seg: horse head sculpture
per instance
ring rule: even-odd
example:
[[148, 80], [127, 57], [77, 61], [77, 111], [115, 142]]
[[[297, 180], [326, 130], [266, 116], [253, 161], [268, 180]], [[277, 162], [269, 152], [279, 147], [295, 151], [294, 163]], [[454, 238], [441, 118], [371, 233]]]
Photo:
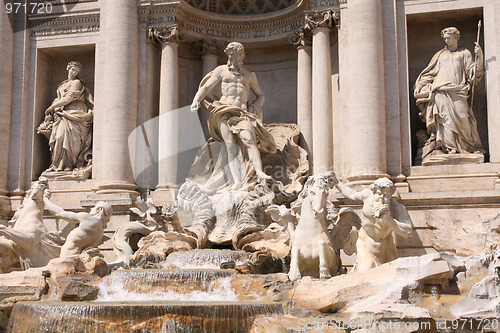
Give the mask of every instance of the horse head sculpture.
[[[336, 184], [337, 180], [333, 171], [317, 175], [310, 176], [304, 186], [296, 201], [291, 204], [291, 214], [297, 218], [298, 222], [291, 241], [291, 263], [289, 277], [292, 281], [299, 279], [304, 275], [309, 275], [314, 277], [327, 278], [339, 274], [341, 269], [340, 250], [350, 236], [352, 227], [360, 229], [360, 223], [358, 215], [346, 207], [337, 212], [334, 206], [328, 199], [329, 190]], [[327, 228], [333, 224], [331, 231]]]

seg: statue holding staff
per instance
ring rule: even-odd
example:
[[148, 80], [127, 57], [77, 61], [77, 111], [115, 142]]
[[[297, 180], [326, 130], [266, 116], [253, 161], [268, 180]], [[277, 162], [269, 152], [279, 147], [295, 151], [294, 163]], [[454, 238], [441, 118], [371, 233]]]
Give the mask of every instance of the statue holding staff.
[[454, 27], [442, 29], [441, 34], [446, 46], [435, 54], [426, 68], [421, 72], [416, 81], [414, 89], [414, 94], [417, 104], [421, 111], [420, 116], [425, 123], [430, 137], [426, 145], [426, 150], [431, 151], [431, 155], [448, 154], [467, 154], [474, 153], [482, 156], [483, 150], [478, 133], [476, 119], [469, 101], [474, 86], [484, 77], [484, 67], [483, 52], [477, 41], [474, 48], [475, 60], [469, 50], [459, 45], [460, 31]]

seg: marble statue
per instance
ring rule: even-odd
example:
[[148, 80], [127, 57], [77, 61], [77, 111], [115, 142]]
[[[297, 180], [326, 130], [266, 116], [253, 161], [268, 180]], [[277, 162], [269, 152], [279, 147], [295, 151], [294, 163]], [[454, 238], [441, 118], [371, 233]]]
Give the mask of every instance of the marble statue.
[[33, 267], [40, 267], [45, 266], [51, 259], [59, 257], [59, 247], [50, 240], [47, 229], [43, 222], [43, 213], [45, 206], [44, 201], [44, 197], [49, 196], [48, 185], [48, 180], [44, 177], [40, 177], [31, 187], [27, 192], [21, 205], [14, 215], [8, 226], [0, 225], [0, 249], [1, 261], [0, 265], [3, 272], [14, 270], [19, 267], [23, 270]]
[[[228, 63], [218, 67], [204, 77], [191, 105], [191, 111], [196, 112], [201, 106], [209, 112], [208, 126], [211, 139], [223, 143], [226, 149], [221, 149], [218, 160], [214, 163], [217, 167], [214, 171], [213, 177], [208, 181], [205, 187], [214, 191], [221, 187], [227, 187], [228, 182], [233, 190], [238, 190], [245, 187], [255, 178], [259, 181], [268, 177], [263, 170], [260, 152], [275, 153], [276, 149], [274, 138], [262, 124], [262, 108], [265, 98], [255, 74], [244, 68], [243, 61], [245, 55], [243, 45], [233, 41], [226, 47], [225, 52], [228, 57]], [[231, 181], [225, 179], [224, 169], [228, 166]], [[257, 98], [250, 104], [249, 100], [251, 90]]]
[[[321, 278], [327, 278], [340, 274], [341, 266], [340, 251], [351, 234], [352, 228], [359, 229], [360, 225], [359, 217], [352, 210], [345, 208], [338, 212], [327, 198], [330, 189], [334, 186], [335, 176], [333, 172], [329, 172], [309, 177], [299, 195], [298, 199], [291, 204], [290, 212], [283, 206], [273, 205], [266, 210], [273, 215], [274, 220], [287, 225], [291, 240], [291, 259], [289, 275], [290, 280], [295, 281], [306, 275]], [[296, 228], [293, 227], [292, 215], [298, 222]], [[332, 231], [328, 230], [329, 224], [333, 224]]]
[[51, 155], [51, 163], [46, 172], [72, 171], [76, 169], [84, 170], [82, 177], [88, 178], [90, 171], [92, 134], [93, 110], [88, 107], [93, 107], [93, 99], [87, 88], [82, 80], [78, 78], [78, 74], [82, 71], [82, 65], [78, 62], [72, 61], [67, 64], [68, 75], [67, 79], [60, 83], [57, 89], [57, 97], [45, 111], [45, 121], [38, 127], [37, 132], [44, 135], [48, 138]]
[[356, 244], [357, 256], [353, 271], [364, 271], [394, 260], [398, 258], [398, 254], [394, 234], [400, 235], [406, 238], [410, 238], [412, 231], [412, 222], [405, 207], [391, 197], [395, 192], [394, 184], [387, 178], [383, 177], [376, 180], [369, 188], [358, 192], [343, 184], [335, 178], [336, 188], [347, 198], [351, 200], [363, 202], [361, 226]]
[[[453, 158], [452, 154], [472, 154], [468, 158], [476, 162], [484, 161], [483, 150], [477, 130], [477, 123], [472, 108], [469, 102], [474, 85], [478, 83], [484, 75], [483, 52], [479, 44], [475, 42], [475, 60], [469, 50], [460, 46], [458, 42], [460, 37], [460, 31], [453, 27], [442, 29], [441, 34], [446, 46], [435, 54], [426, 68], [421, 72], [416, 81], [414, 89], [414, 94], [417, 104], [421, 111], [420, 116], [425, 123], [430, 137], [426, 145], [433, 153], [423, 160], [423, 166], [431, 162], [427, 161]], [[448, 153], [448, 157], [440, 156]]]
[[74, 255], [78, 255], [87, 248], [97, 248], [102, 239], [104, 230], [108, 223], [113, 212], [112, 208], [107, 202], [101, 201], [97, 202], [89, 213], [83, 212], [78, 213], [67, 211], [52, 202], [46, 195], [44, 201], [46, 209], [57, 217], [66, 221], [69, 224], [59, 232], [60, 236], [65, 239], [64, 243], [61, 248], [60, 254], [59, 258], [65, 258]]
[[130, 239], [132, 235], [137, 234], [144, 236], [148, 235], [158, 229], [158, 224], [153, 215], [158, 212], [153, 199], [149, 197], [145, 202], [140, 196], [136, 200], [136, 206], [129, 209], [141, 218], [139, 220], [126, 223], [120, 226], [115, 232], [112, 238], [113, 244], [113, 251], [116, 255], [115, 264], [119, 263], [127, 267], [130, 265], [130, 258], [135, 252], [130, 244]]

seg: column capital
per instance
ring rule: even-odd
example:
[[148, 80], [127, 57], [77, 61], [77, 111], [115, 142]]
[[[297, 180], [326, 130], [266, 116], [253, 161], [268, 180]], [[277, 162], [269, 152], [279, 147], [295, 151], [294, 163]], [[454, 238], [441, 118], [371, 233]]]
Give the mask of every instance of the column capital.
[[218, 44], [216, 40], [210, 39], [204, 39], [196, 42], [192, 44], [192, 51], [193, 53], [201, 56], [206, 55], [218, 55], [218, 54], [222, 48], [221, 45]]
[[312, 44], [312, 37], [311, 30], [303, 27], [290, 36], [289, 37], [288, 39], [290, 43], [295, 45], [297, 48], [304, 47], [310, 47]]
[[327, 10], [306, 11], [305, 22], [305, 29], [313, 30], [319, 28], [326, 28], [331, 29], [335, 25], [339, 25], [340, 15], [340, 11], [335, 9], [325, 9]]
[[174, 24], [175, 25], [165, 26], [148, 27], [148, 36], [154, 44], [173, 43], [177, 43], [182, 41], [186, 39], [186, 35], [180, 32], [178, 25]]

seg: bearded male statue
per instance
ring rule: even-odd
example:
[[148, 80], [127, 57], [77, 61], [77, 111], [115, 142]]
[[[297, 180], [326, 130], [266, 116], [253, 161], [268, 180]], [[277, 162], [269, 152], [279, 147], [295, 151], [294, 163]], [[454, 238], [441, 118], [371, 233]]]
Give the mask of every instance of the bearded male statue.
[[394, 183], [387, 178], [383, 177], [376, 180], [369, 188], [358, 192], [343, 184], [336, 179], [336, 188], [347, 198], [351, 200], [363, 202], [361, 226], [356, 244], [357, 256], [353, 271], [365, 271], [396, 259], [398, 258], [398, 254], [395, 239], [395, 235], [400, 235], [406, 238], [410, 238], [412, 231], [412, 222], [405, 207], [392, 198], [395, 191]]
[[[245, 56], [243, 44], [236, 42], [230, 42], [224, 51], [228, 57], [227, 64], [219, 66], [203, 79], [191, 105], [191, 111], [196, 112], [201, 107], [209, 112], [208, 126], [211, 140], [219, 142], [223, 144], [221, 159], [213, 162], [216, 167], [211, 178], [205, 185], [207, 192], [229, 187], [233, 190], [238, 190], [250, 188], [257, 182], [268, 177], [263, 170], [260, 152], [276, 153], [276, 146], [273, 136], [262, 124], [262, 108], [265, 98], [255, 74], [244, 67], [243, 62]], [[250, 104], [250, 94], [251, 90], [257, 98]], [[225, 172], [226, 165], [229, 172]]]

